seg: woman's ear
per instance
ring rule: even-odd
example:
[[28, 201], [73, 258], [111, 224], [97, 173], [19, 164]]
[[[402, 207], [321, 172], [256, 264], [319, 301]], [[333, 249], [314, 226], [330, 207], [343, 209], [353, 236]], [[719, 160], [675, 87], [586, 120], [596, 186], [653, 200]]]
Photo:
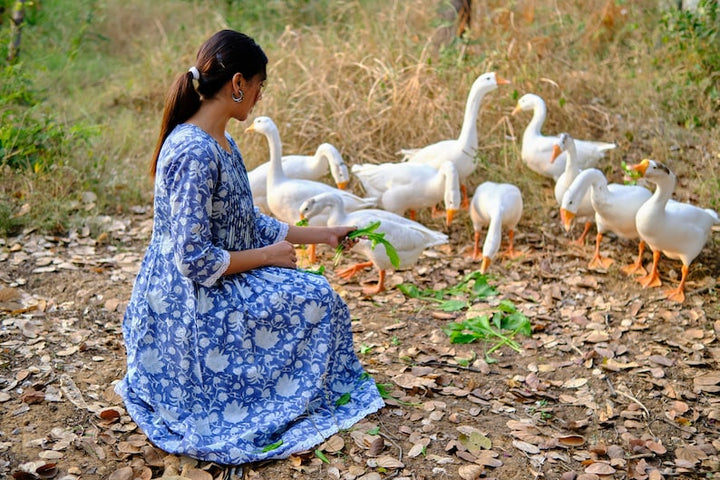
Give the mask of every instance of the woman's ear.
[[233, 90], [237, 85], [238, 90], [242, 90], [245, 82], [245, 80], [242, 74], [238, 72], [233, 75], [232, 79], [233, 85]]

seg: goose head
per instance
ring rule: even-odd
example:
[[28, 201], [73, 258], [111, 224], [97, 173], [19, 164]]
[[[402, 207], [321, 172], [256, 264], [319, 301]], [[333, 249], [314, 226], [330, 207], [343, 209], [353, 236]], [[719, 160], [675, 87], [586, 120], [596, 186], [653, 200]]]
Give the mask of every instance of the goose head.
[[508, 84], [511, 82], [504, 78], [497, 76], [495, 72], [488, 72], [479, 76], [473, 83], [471, 88], [471, 92], [480, 92], [487, 93], [492, 91], [496, 89], [499, 85]]
[[268, 135], [274, 133], [278, 133], [277, 127], [271, 118], [265, 116], [261, 116], [254, 119], [253, 123], [245, 129], [245, 132], [254, 132], [263, 134]]
[[342, 199], [338, 195], [331, 193], [323, 193], [309, 198], [302, 203], [299, 210], [301, 220], [310, 219], [322, 213], [328, 207], [337, 203], [342, 203]]
[[522, 96], [518, 101], [516, 105], [511, 114], [514, 115], [521, 111], [527, 111], [534, 110], [538, 106], [544, 106], [544, 102], [541, 97], [535, 94], [529, 93]]
[[676, 182], [676, 176], [666, 165], [658, 161], [650, 159], [644, 159], [641, 162], [630, 167], [630, 169], [639, 172], [641, 176], [649, 181], [659, 185], [666, 185], [673, 189]]
[[568, 155], [574, 158], [575, 156], [575, 144], [573, 138], [567, 133], [562, 133], [559, 135], [559, 139], [557, 143], [553, 145], [553, 151], [550, 160], [550, 164], [554, 163], [556, 159], [560, 156], [562, 152], [568, 152]]
[[445, 178], [444, 200], [446, 211], [446, 225], [450, 225], [455, 215], [460, 208], [461, 204], [461, 198], [459, 176], [456, 168], [453, 162], [447, 161], [442, 164], [438, 170]]
[[347, 189], [350, 178], [348, 169], [339, 151], [331, 143], [322, 143], [317, 150], [317, 154], [323, 156], [327, 159], [329, 168], [332, 176], [336, 182], [337, 188], [343, 190]]

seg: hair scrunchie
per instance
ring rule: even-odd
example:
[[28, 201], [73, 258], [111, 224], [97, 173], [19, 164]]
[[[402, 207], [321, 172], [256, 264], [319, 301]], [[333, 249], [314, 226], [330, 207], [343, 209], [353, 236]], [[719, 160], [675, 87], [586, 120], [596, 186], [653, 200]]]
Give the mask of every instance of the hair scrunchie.
[[194, 80], [199, 80], [200, 78], [200, 73], [197, 67], [193, 66], [188, 70], [192, 75]]

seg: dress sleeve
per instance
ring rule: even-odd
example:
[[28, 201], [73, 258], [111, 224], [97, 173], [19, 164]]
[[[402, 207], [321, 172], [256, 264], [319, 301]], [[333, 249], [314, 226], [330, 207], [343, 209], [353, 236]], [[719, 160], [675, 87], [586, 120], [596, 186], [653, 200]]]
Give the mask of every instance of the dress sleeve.
[[286, 238], [289, 228], [288, 224], [277, 219], [261, 213], [259, 209], [255, 206], [255, 211], [257, 239], [261, 246], [264, 246], [276, 243]]
[[165, 181], [170, 203], [170, 218], [173, 247], [174, 261], [180, 273], [193, 281], [210, 287], [226, 270], [230, 259], [229, 252], [213, 244], [211, 224], [214, 188], [219, 178], [218, 163], [206, 151], [202, 159], [190, 149], [184, 151], [176, 152], [170, 168], [164, 173], [166, 177]]

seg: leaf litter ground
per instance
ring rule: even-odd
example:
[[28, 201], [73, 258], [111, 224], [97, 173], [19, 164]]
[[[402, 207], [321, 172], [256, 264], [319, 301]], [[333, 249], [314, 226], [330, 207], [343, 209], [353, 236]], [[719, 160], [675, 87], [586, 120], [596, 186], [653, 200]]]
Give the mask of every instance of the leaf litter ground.
[[[152, 447], [128, 416], [112, 387], [126, 369], [120, 322], [151, 227], [147, 212], [128, 218], [100, 218], [104, 233], [93, 239], [86, 229], [61, 238], [29, 233], [0, 241], [0, 477], [77, 479], [224, 478], [282, 479], [303, 478], [383, 479], [480, 478], [676, 479], [709, 478], [720, 469], [720, 315], [715, 284], [720, 268], [719, 242], [711, 240], [692, 268], [687, 299], [683, 306], [665, 301], [659, 289], [645, 290], [621, 273], [617, 265], [630, 263], [636, 246], [613, 239], [603, 242], [603, 251], [617, 261], [608, 271], [598, 272], [585, 268], [593, 247], [571, 247], [553, 218], [536, 227], [521, 223], [515, 242], [525, 254], [517, 260], [500, 260], [492, 265], [486, 281], [498, 294], [470, 302], [468, 307], [443, 309], [435, 302], [394, 288], [370, 298], [363, 296], [361, 282], [377, 279], [377, 273], [369, 270], [347, 281], [334, 277], [331, 250], [319, 248], [327, 276], [350, 305], [357, 352], [386, 398], [386, 407], [348, 431], [343, 431], [315, 449], [284, 460], [245, 466], [241, 471], [166, 454]], [[480, 267], [467, 256], [468, 246], [455, 242], [428, 252], [413, 270], [389, 275], [387, 283], [431, 291], [451, 290]], [[492, 337], [467, 343], [450, 343], [450, 327], [512, 306], [530, 321], [532, 335], [514, 334], [520, 352]], [[665, 285], [677, 283], [678, 262], [662, 260]], [[449, 238], [468, 238], [469, 219], [458, 218]], [[361, 260], [349, 253], [342, 262]], [[454, 301], [467, 300], [457, 290]]]

